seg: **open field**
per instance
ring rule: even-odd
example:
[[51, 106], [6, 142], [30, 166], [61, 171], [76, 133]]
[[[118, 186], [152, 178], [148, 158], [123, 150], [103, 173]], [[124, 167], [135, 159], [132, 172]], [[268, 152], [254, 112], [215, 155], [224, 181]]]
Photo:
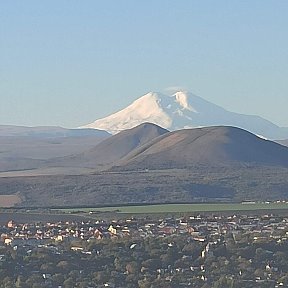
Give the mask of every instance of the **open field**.
[[22, 211], [17, 212], [13, 211], [9, 212], [5, 211], [0, 211], [0, 225], [6, 225], [8, 221], [12, 220], [17, 223], [29, 223], [40, 222], [47, 223], [45, 222], [74, 221], [80, 221], [89, 220], [89, 218], [84, 216], [78, 215], [72, 215], [65, 213], [61, 214], [57, 214], [41, 212], [20, 212]]
[[170, 204], [150, 205], [128, 206], [112, 207], [90, 208], [81, 208], [61, 209], [61, 211], [66, 212], [72, 213], [77, 211], [90, 212], [110, 212], [138, 214], [163, 213], [174, 213], [213, 212], [243, 211], [266, 210], [283, 210], [288, 209], [288, 203], [249, 203], [232, 203], [226, 204], [223, 203], [219, 204]]
[[[28, 210], [16, 208], [5, 208], [0, 210], [0, 225], [5, 225], [9, 220], [13, 220], [17, 223], [49, 222], [66, 221], [75, 221], [92, 220], [97, 218], [110, 219], [125, 217], [126, 214], [134, 214], [153, 215], [171, 213], [213, 213], [238, 214], [242, 212], [249, 214], [277, 213], [286, 214], [288, 213], [288, 203], [254, 203], [256, 204], [247, 203], [243, 204], [239, 203], [224, 203], [212, 204], [204, 203], [202, 204], [168, 204], [146, 205], [110, 207], [92, 208], [82, 208], [84, 207], [50, 209], [43, 211], [38, 211], [38, 209], [30, 209]], [[90, 214], [90, 212], [94, 212], [96, 214]]]
[[17, 195], [0, 195], [0, 207], [12, 207], [16, 205], [17, 204], [21, 203], [21, 198]]

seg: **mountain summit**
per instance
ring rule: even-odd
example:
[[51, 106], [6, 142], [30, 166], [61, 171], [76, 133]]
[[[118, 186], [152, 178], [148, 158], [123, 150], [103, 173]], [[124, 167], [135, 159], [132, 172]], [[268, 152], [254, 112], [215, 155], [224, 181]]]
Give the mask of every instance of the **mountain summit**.
[[147, 122], [153, 123], [170, 130], [176, 130], [186, 128], [191, 128], [222, 125], [239, 127], [261, 136], [272, 139], [283, 139], [288, 137], [288, 128], [281, 128], [269, 121], [257, 116], [239, 114], [225, 110], [225, 109], [189, 92], [179, 91], [172, 95], [167, 95], [159, 93], [151, 92], [141, 97], [125, 108], [113, 114], [87, 125], [81, 128], [91, 128], [102, 129], [114, 134], [126, 129], [132, 128], [142, 123]]

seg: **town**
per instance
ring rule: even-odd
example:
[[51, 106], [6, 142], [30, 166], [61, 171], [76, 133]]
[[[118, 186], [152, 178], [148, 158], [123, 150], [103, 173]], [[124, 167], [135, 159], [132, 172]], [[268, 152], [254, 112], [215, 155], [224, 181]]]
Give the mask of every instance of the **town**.
[[159, 217], [146, 216], [136, 218], [130, 217], [112, 220], [97, 219], [93, 220], [46, 223], [16, 223], [12, 220], [0, 228], [1, 239], [0, 254], [0, 287], [166, 287], [288, 287], [288, 217], [270, 214], [258, 216], [254, 215], [194, 215]]

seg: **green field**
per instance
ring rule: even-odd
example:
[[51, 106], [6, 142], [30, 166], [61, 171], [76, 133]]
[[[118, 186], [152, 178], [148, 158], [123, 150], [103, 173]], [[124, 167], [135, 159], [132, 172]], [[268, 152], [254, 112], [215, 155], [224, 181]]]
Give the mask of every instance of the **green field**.
[[79, 208], [65, 209], [61, 209], [61, 211], [73, 213], [78, 211], [89, 212], [106, 212], [129, 213], [133, 214], [138, 213], [148, 214], [153, 213], [178, 213], [201, 212], [208, 212], [243, 211], [266, 210], [279, 210], [288, 209], [288, 203], [254, 203], [256, 204], [248, 203], [243, 204], [239, 203], [224, 203], [218, 204], [168, 204], [152, 205], [126, 206], [112, 207], [90, 208]]

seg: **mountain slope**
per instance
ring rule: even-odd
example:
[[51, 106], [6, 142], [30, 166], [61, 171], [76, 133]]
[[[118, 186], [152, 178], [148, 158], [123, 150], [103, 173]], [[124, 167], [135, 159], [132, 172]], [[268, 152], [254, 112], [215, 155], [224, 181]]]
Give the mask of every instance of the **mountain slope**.
[[151, 92], [139, 98], [130, 105], [122, 110], [105, 118], [99, 119], [92, 123], [84, 126], [86, 128], [92, 128], [103, 129], [113, 134], [117, 133], [123, 130], [132, 128], [144, 122], [151, 122], [170, 130], [208, 126], [225, 125], [238, 127], [249, 131], [255, 134], [263, 136], [270, 139], [282, 139], [288, 137], [288, 128], [282, 128], [258, 116], [246, 115], [230, 112], [191, 93], [180, 91], [172, 95], [167, 95]]
[[167, 133], [134, 151], [129, 154], [119, 163], [120, 169], [131, 170], [156, 169], [160, 169], [204, 167], [215, 167], [252, 165], [261, 166], [277, 166], [288, 167], [288, 148], [274, 142], [262, 139], [253, 134], [241, 129], [233, 127], [228, 127], [218, 126], [216, 127], [208, 127], [202, 128], [181, 130]]
[[103, 129], [100, 127], [106, 127], [108, 132], [114, 134], [126, 129], [130, 129], [142, 123], [148, 122], [153, 123], [166, 128], [171, 127], [172, 122], [169, 116], [163, 109], [160, 104], [160, 103], [164, 98], [160, 96], [160, 94], [153, 93], [149, 93], [135, 101], [130, 105], [126, 108], [120, 111], [105, 118], [97, 120], [94, 122], [83, 127], [86, 128], [94, 128]]
[[79, 167], [94, 168], [112, 163], [119, 160], [125, 156], [138, 147], [139, 147], [164, 134], [170, 132], [154, 124], [148, 123], [144, 123], [140, 125], [131, 129], [128, 129], [110, 137], [103, 141], [93, 148], [88, 151], [78, 154], [67, 157], [62, 158], [53, 160], [49, 165], [51, 167], [59, 166], [64, 167]]
[[274, 142], [276, 142], [282, 145], [287, 146], [288, 146], [288, 139], [284, 140], [279, 140]]

